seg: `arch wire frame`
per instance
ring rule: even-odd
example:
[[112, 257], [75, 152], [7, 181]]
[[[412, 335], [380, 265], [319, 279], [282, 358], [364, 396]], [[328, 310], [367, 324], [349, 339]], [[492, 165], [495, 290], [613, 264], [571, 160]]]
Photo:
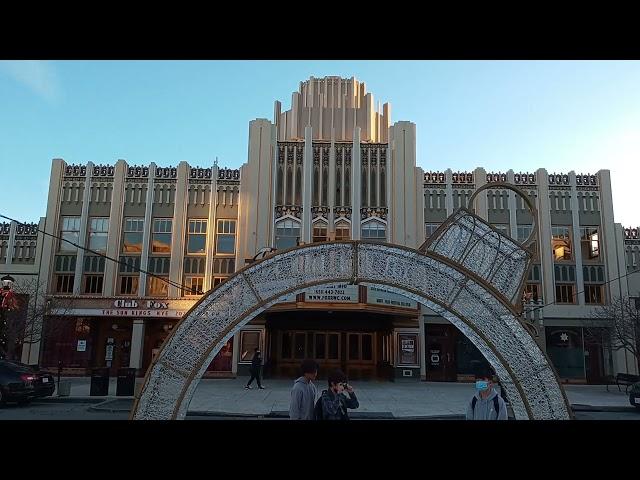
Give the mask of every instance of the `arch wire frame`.
[[551, 419], [568, 419], [573, 416], [555, 371], [526, 328], [512, 305], [482, 278], [458, 263], [442, 257], [395, 245], [354, 241], [325, 243], [296, 247], [274, 254], [245, 267], [203, 297], [194, 305], [173, 330], [146, 374], [143, 387], [136, 398], [132, 419], [183, 419], [201, 376], [224, 343], [254, 317], [277, 302], [282, 296], [303, 291], [315, 285], [346, 281], [382, 285], [421, 303], [435, 307], [476, 344], [496, 370], [512, 400], [517, 418]]

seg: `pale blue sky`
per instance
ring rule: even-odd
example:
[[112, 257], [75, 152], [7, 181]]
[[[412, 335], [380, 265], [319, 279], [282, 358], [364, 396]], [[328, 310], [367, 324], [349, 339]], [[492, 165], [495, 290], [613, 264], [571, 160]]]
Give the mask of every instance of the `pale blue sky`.
[[392, 103], [392, 121], [409, 120], [417, 124], [417, 162], [425, 170], [470, 170], [480, 165], [490, 171], [531, 171], [542, 166], [553, 172], [595, 173], [599, 168], [610, 168], [613, 180], [615, 220], [626, 225], [640, 225], [636, 188], [640, 172], [640, 62], [636, 61], [81, 61], [14, 62], [0, 61], [0, 165], [3, 175], [1, 212], [23, 221], [33, 221], [45, 214], [51, 159], [60, 157], [71, 163], [113, 163], [120, 157], [132, 164], [176, 165], [181, 159], [198, 166], [210, 166], [217, 155], [221, 166], [237, 167], [247, 160], [248, 121], [260, 117], [272, 119], [274, 99], [282, 100], [284, 109], [290, 106], [291, 93], [298, 88], [299, 82], [312, 76], [339, 75], [365, 81], [375, 100]]

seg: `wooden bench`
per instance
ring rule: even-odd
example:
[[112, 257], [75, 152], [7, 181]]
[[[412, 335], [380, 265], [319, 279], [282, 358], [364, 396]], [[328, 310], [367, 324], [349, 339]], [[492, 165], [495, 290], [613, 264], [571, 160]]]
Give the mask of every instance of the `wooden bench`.
[[607, 391], [609, 391], [609, 385], [613, 384], [614, 381], [617, 386], [621, 393], [620, 385], [626, 385], [625, 393], [627, 393], [630, 386], [635, 383], [640, 382], [640, 376], [636, 375], [622, 373], [618, 373], [614, 378], [609, 376], [610, 382], [607, 383]]

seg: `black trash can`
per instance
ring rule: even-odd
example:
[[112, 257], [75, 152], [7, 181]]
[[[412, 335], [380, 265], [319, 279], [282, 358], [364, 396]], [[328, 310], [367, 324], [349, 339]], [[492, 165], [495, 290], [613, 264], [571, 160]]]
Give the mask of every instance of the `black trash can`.
[[136, 379], [136, 368], [119, 368], [118, 371], [117, 381], [116, 396], [134, 396], [135, 385]]
[[93, 368], [92, 371], [91, 377], [90, 396], [108, 396], [109, 386], [109, 368]]

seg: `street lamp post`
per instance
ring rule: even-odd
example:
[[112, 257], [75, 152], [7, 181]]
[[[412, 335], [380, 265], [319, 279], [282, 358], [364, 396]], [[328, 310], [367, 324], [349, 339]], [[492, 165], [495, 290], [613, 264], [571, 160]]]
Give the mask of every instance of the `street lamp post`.
[[6, 327], [7, 329], [5, 311], [11, 310], [15, 308], [15, 296], [12, 289], [15, 279], [9, 275], [4, 275], [0, 280], [2, 286], [0, 290], [0, 358], [4, 357], [6, 350], [6, 345], [7, 341], [6, 334]]

